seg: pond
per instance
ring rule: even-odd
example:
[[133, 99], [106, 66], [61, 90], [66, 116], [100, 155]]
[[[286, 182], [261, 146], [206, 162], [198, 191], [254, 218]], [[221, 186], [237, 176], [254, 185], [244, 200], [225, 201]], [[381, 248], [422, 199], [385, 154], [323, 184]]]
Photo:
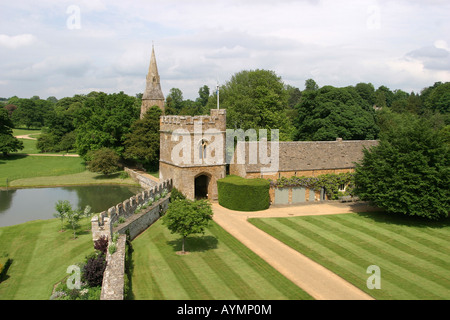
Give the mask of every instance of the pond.
[[54, 219], [55, 205], [58, 200], [67, 200], [72, 204], [72, 208], [83, 208], [87, 205], [91, 206], [91, 212], [98, 213], [106, 210], [129, 198], [143, 189], [139, 187], [129, 186], [121, 186], [103, 185], [101, 186], [78, 186], [51, 188], [17, 189], [0, 191], [0, 227], [15, 225], [34, 220], [39, 220]]

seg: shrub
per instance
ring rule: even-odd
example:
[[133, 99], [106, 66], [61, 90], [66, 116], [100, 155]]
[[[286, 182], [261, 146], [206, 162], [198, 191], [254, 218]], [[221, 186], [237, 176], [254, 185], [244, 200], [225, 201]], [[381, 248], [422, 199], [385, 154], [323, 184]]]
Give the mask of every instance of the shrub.
[[236, 176], [231, 175], [217, 181], [217, 186], [218, 184], [219, 204], [231, 210], [244, 211], [256, 211], [268, 209], [270, 204], [270, 199], [269, 194], [270, 184], [268, 180], [262, 179], [246, 179]]
[[91, 287], [101, 286], [103, 279], [103, 274], [105, 270], [106, 266], [106, 260], [105, 255], [101, 254], [93, 255], [88, 258], [86, 264], [83, 268], [82, 277], [88, 284]]
[[101, 253], [106, 254], [106, 253], [108, 246], [108, 241], [109, 243], [108, 237], [107, 237], [104, 235], [102, 235], [99, 239], [94, 242], [94, 247], [95, 249], [100, 251]]
[[170, 198], [170, 202], [172, 202], [176, 200], [183, 200], [187, 198], [178, 190], [179, 189], [173, 188], [171, 192]]

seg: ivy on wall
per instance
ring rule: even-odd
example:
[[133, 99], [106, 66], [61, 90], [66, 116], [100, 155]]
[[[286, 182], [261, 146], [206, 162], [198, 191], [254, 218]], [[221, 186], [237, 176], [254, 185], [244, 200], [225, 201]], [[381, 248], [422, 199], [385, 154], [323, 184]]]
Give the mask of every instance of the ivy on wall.
[[[307, 189], [318, 191], [324, 188], [329, 199], [336, 200], [339, 196], [348, 195], [354, 196], [354, 173], [342, 173], [340, 174], [326, 174], [315, 177], [294, 176], [290, 178], [282, 177], [276, 180], [267, 179], [270, 181], [270, 186], [274, 188], [289, 188], [298, 187], [309, 188]], [[345, 186], [345, 192], [338, 191], [340, 186]]]

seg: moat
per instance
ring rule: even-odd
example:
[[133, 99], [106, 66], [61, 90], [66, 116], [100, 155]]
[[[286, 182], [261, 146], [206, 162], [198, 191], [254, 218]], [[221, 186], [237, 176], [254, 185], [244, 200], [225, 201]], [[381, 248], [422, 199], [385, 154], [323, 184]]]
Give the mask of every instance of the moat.
[[129, 198], [143, 189], [139, 187], [108, 185], [102, 185], [100, 186], [77, 186], [50, 188], [16, 189], [5, 191], [0, 191], [0, 227], [9, 226], [23, 223], [34, 220], [40, 220], [53, 219], [55, 211], [55, 203], [59, 200], [69, 200], [73, 208], [83, 208], [87, 205], [91, 206], [91, 212], [98, 213], [103, 211]]

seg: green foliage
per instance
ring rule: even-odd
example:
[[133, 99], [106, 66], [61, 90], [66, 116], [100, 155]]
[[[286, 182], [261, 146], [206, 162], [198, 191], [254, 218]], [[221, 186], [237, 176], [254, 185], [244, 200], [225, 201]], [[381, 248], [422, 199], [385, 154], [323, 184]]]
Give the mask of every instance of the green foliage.
[[310, 90], [303, 92], [301, 101], [296, 107], [298, 112], [298, 116], [294, 123], [297, 130], [295, 136], [295, 140], [310, 141], [332, 141], [337, 138], [341, 138], [345, 140], [369, 140], [377, 138], [379, 130], [376, 124], [375, 117], [375, 112], [370, 104], [361, 97], [356, 89], [352, 87], [342, 88], [337, 88], [330, 86], [325, 86], [318, 90], [314, 91]]
[[90, 287], [96, 287], [102, 285], [103, 278], [103, 274], [105, 270], [106, 266], [106, 260], [105, 255], [101, 254], [96, 254], [87, 258], [87, 261], [82, 270], [82, 280], [87, 282]]
[[6, 110], [0, 107], [0, 151], [5, 157], [9, 153], [24, 149], [23, 142], [14, 137], [12, 129], [13, 125], [12, 121], [10, 119]]
[[339, 189], [340, 186], [345, 186], [346, 188], [344, 195], [354, 195], [354, 173], [342, 173], [340, 174], [327, 174], [321, 175], [317, 177], [300, 177], [294, 176], [290, 178], [281, 177], [275, 181], [269, 179], [272, 187], [280, 188], [299, 187], [307, 188], [313, 190], [319, 190], [323, 187], [329, 199], [333, 200], [337, 200], [340, 194]]
[[114, 150], [107, 148], [102, 148], [95, 151], [90, 151], [87, 157], [89, 159], [88, 164], [88, 170], [92, 172], [98, 172], [107, 175], [115, 172], [119, 170], [119, 157]]
[[64, 220], [72, 209], [72, 207], [69, 201], [67, 200], [58, 200], [56, 204], [55, 205], [55, 210], [58, 211], [52, 215], [56, 218], [59, 218], [61, 221], [61, 231], [63, 231], [64, 224], [63, 226]]
[[[288, 94], [284, 84], [281, 79], [273, 71], [263, 70], [244, 70], [232, 76], [231, 80], [220, 88], [220, 100], [221, 108], [227, 108], [227, 128], [234, 129], [243, 129], [244, 131], [251, 128], [256, 130], [263, 129], [280, 129], [280, 141], [291, 140], [294, 129], [287, 115], [288, 105]], [[209, 99], [208, 108], [215, 108], [216, 106], [214, 99]]]
[[192, 234], [203, 234], [209, 222], [212, 218], [213, 213], [209, 202], [205, 200], [199, 200], [193, 201], [186, 199], [182, 200], [177, 200], [170, 203], [167, 211], [162, 220], [164, 225], [173, 233], [180, 234], [183, 238], [182, 251], [185, 252], [184, 248], [185, 238]]
[[450, 158], [449, 145], [444, 142], [440, 133], [428, 121], [413, 115], [394, 115], [391, 124], [383, 133], [379, 146], [364, 151], [364, 159], [357, 164], [355, 178], [356, 192], [362, 199], [372, 201], [379, 207], [391, 213], [400, 213], [411, 216], [418, 216], [433, 219], [439, 219], [447, 216], [450, 209]]
[[124, 158], [135, 160], [145, 165], [149, 165], [151, 169], [155, 169], [159, 167], [160, 137], [159, 129], [160, 123], [160, 117], [162, 114], [162, 110], [156, 106], [152, 106], [147, 112], [142, 119], [137, 120], [131, 127], [129, 135], [127, 133], [124, 143], [125, 149]]
[[83, 101], [82, 106], [78, 112], [74, 122], [77, 132], [76, 145], [78, 153], [84, 157], [91, 150], [97, 150], [103, 148], [110, 148], [116, 151], [120, 157], [124, 151], [123, 141], [125, 136], [130, 132], [131, 125], [139, 118], [141, 101], [134, 97], [129, 96], [121, 92], [117, 94], [108, 94], [101, 92], [93, 92], [88, 95], [87, 99]]
[[236, 176], [231, 175], [217, 181], [219, 198], [219, 204], [231, 210], [244, 211], [256, 211], [268, 209], [270, 204], [270, 199], [269, 194], [270, 184], [268, 180], [262, 179], [246, 179]]
[[185, 195], [184, 195], [176, 188], [172, 188], [170, 198], [170, 202], [173, 202], [177, 200], [182, 200], [186, 199]]

